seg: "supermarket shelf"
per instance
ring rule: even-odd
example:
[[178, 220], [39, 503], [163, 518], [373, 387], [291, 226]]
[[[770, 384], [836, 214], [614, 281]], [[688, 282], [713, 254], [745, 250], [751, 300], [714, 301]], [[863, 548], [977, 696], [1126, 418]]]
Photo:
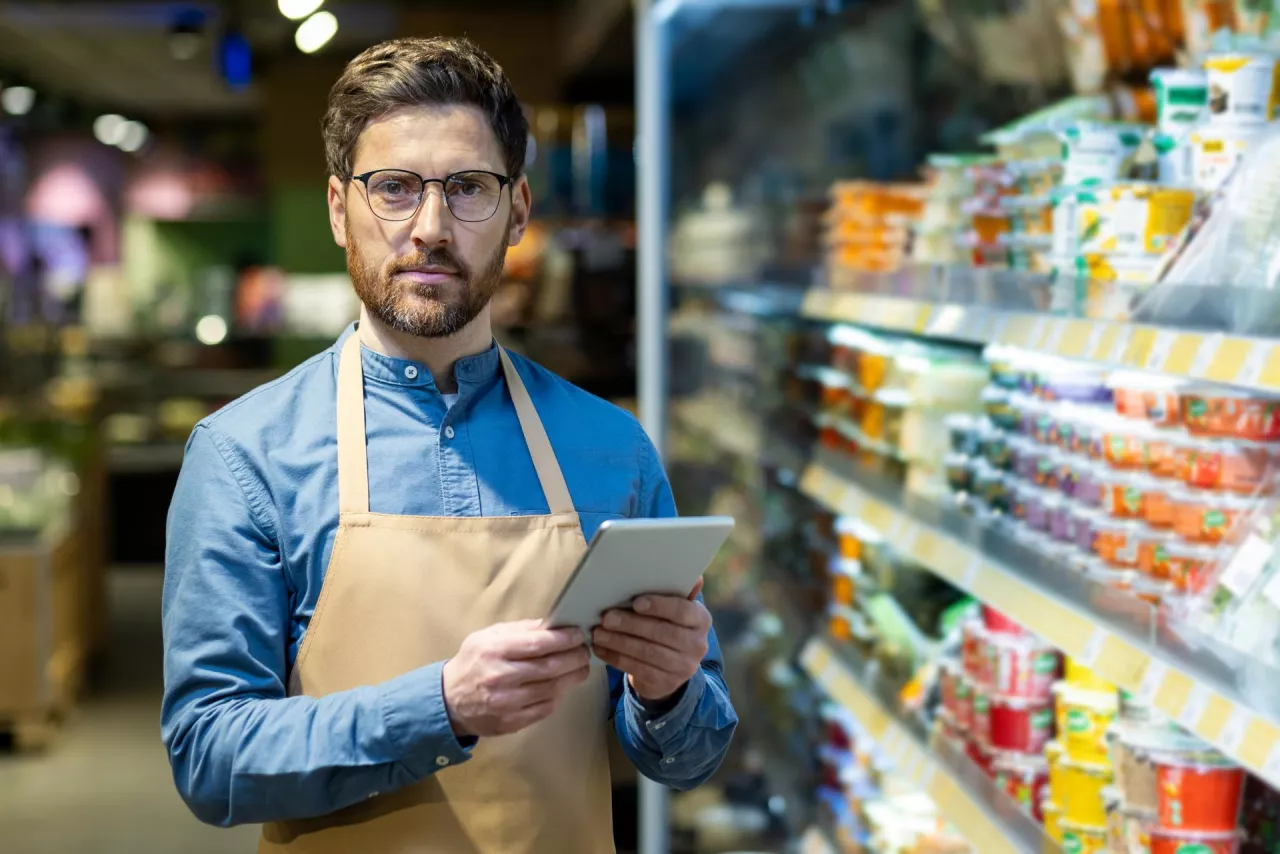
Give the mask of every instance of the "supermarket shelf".
[[725, 451], [752, 461], [760, 461], [795, 472], [798, 477], [808, 462], [807, 454], [794, 443], [782, 437], [773, 436], [762, 430], [760, 423], [769, 420], [752, 414], [736, 403], [709, 395], [677, 401], [672, 408], [673, 420], [679, 425], [697, 435], [706, 437]]
[[996, 790], [993, 783], [965, 757], [946, 748], [941, 741], [931, 746], [914, 727], [889, 711], [854, 663], [822, 639], [812, 639], [801, 655], [801, 666], [832, 699], [852, 713], [902, 774], [930, 795], [941, 813], [958, 829], [975, 851], [985, 854], [1034, 854], [1056, 850], [1034, 819], [1020, 810], [1014, 802]]
[[808, 319], [859, 324], [887, 330], [980, 345], [996, 342], [1055, 355], [1194, 379], [1230, 384], [1263, 391], [1280, 391], [1280, 340], [1206, 331], [1194, 331], [1151, 325], [1063, 317], [1029, 311], [1006, 311], [975, 304], [940, 302], [868, 293], [813, 289], [806, 296], [801, 314]]
[[184, 444], [180, 442], [161, 442], [140, 445], [118, 444], [110, 446], [107, 453], [107, 470], [113, 474], [152, 474], [176, 472], [181, 468], [184, 455]]
[[983, 527], [971, 517], [925, 499], [904, 497], [900, 487], [880, 482], [845, 459], [824, 453], [818, 456], [802, 478], [802, 491], [834, 512], [859, 517], [884, 533], [897, 548], [942, 578], [1033, 629], [1052, 644], [1095, 669], [1108, 680], [1154, 706], [1276, 786], [1280, 781], [1280, 728], [1276, 722], [1275, 679], [1261, 673], [1242, 685], [1236, 674], [1250, 675], [1251, 662], [1212, 654], [1204, 637], [1196, 647], [1176, 636], [1142, 601], [1092, 583], [1053, 560], [1020, 546], [1008, 532]]

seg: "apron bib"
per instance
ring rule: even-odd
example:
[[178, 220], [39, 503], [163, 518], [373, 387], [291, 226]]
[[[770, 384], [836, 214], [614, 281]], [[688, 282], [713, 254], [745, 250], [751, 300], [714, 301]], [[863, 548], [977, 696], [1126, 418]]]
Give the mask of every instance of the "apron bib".
[[[340, 518], [338, 530], [317, 605], [290, 677], [289, 695], [317, 696], [380, 683], [455, 654], [466, 635], [494, 623], [544, 616], [586, 550], [580, 523], [554, 452], [521, 378], [505, 351], [500, 351], [502, 369], [549, 508], [550, 515], [458, 518], [394, 516], [370, 513], [362, 367], [358, 334], [350, 335], [342, 350], [338, 374], [337, 443]], [[403, 790], [369, 799], [321, 818], [265, 824], [259, 853], [322, 854], [596, 854], [614, 851], [607, 746], [609, 691], [605, 667], [593, 658], [590, 678], [564, 698], [551, 717], [515, 735], [480, 739], [467, 763], [442, 769]]]

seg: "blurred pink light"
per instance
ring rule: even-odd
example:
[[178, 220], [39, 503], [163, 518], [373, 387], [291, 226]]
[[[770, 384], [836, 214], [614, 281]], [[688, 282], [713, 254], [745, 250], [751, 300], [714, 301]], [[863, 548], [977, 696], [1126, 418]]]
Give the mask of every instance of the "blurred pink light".
[[27, 213], [33, 220], [73, 227], [92, 224], [100, 218], [109, 214], [109, 206], [96, 182], [77, 164], [63, 162], [41, 175], [29, 191], [26, 202]]
[[132, 213], [160, 220], [172, 220], [183, 219], [189, 214], [195, 203], [194, 193], [188, 179], [177, 170], [158, 169], [139, 176], [131, 182], [126, 192], [126, 207]]

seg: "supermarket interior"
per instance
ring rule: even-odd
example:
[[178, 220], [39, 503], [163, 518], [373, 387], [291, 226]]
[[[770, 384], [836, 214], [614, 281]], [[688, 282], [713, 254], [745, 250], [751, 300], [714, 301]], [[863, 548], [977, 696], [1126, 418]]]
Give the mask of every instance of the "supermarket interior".
[[[250, 852], [264, 835], [258, 823], [204, 824], [185, 803], [159, 729], [166, 662], [161, 622], [170, 503], [196, 423], [332, 346], [362, 310], [324, 198], [328, 172], [320, 125], [334, 82], [360, 51], [394, 37], [466, 36], [503, 66], [527, 117], [532, 222], [501, 268], [490, 308], [497, 342], [635, 415], [660, 453], [681, 516], [733, 516], [735, 528], [703, 578], [738, 725], [724, 760], [704, 784], [682, 792], [647, 781], [614, 750], [612, 828], [618, 852], [649, 854], [1280, 854], [1280, 0], [91, 0], [0, 2], [0, 852]], [[291, 849], [434, 851], [427, 828], [419, 846]]]

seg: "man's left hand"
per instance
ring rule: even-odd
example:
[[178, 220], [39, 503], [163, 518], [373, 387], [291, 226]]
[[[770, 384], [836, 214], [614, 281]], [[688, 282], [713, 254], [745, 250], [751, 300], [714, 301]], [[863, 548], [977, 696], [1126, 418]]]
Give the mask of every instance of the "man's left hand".
[[697, 673], [708, 650], [708, 639], [713, 620], [706, 607], [695, 598], [702, 582], [688, 599], [670, 596], [646, 595], [638, 598], [631, 609], [618, 609], [607, 612], [592, 636], [595, 653], [601, 660], [626, 674], [635, 693], [645, 701], [658, 702], [671, 698]]

